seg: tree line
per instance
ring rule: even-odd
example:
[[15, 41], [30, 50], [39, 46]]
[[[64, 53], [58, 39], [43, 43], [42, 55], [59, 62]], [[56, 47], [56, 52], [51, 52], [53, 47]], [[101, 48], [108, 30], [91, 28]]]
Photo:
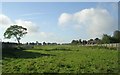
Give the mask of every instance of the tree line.
[[76, 40], [72, 40], [71, 44], [75, 45], [80, 44], [84, 45], [87, 44], [103, 44], [116, 43], [120, 43], [120, 31], [119, 30], [115, 30], [117, 31], [114, 31], [113, 36], [111, 36], [107, 34], [103, 34], [102, 38], [100, 39], [98, 38], [86, 40], [80, 40], [82, 39]]
[[[103, 34], [102, 39], [97, 38], [93, 39], [85, 40], [78, 39], [80, 40], [72, 40], [72, 42], [70, 43], [65, 43], [65, 46], [67, 44], [71, 44], [75, 45], [80, 44], [84, 45], [87, 44], [103, 44], [116, 43], [120, 43], [120, 31], [119, 30], [115, 30], [117, 31], [114, 31], [113, 36], [107, 35], [108, 34]], [[23, 36], [27, 34], [27, 28], [25, 28], [21, 26], [15, 25], [13, 25], [8, 28], [7, 29], [4, 34], [4, 37], [8, 39], [15, 37], [18, 42], [18, 44], [21, 44], [20, 41]], [[53, 43], [49, 43], [43, 42], [43, 44], [38, 42], [37, 40], [36, 43], [32, 42], [33, 43], [27, 43], [25, 44], [36, 45], [59, 45], [61, 44]]]

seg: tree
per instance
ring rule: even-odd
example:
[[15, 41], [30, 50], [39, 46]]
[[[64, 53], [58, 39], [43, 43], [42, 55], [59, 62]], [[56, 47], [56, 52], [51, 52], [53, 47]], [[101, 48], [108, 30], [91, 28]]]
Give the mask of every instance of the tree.
[[101, 43], [101, 39], [97, 38], [94, 39], [94, 40], [96, 44], [100, 44]]
[[79, 41], [77, 40], [71, 40], [73, 41], [70, 43], [75, 45], [79, 44]]
[[93, 39], [90, 39], [90, 41], [93, 41]]
[[113, 38], [114, 38], [116, 43], [118, 43], [119, 42], [120, 44], [120, 31], [119, 30], [115, 30], [117, 31], [114, 31]]
[[36, 41], [36, 45], [39, 45], [39, 43], [40, 42]]
[[93, 44], [94, 40], [92, 39], [91, 39], [86, 42], [89, 44]]
[[15, 25], [13, 25], [8, 28], [7, 29], [4, 34], [4, 37], [8, 39], [15, 37], [18, 43], [19, 45], [20, 43], [20, 41], [22, 37], [26, 34], [28, 33], [26, 32], [27, 30], [28, 29], [21, 26]]
[[46, 45], [45, 41], [44, 43], [43, 41], [43, 45]]
[[82, 42], [80, 38], [79, 40], [79, 44], [82, 44]]
[[85, 40], [84, 39], [82, 43], [83, 45], [87, 44], [87, 41]]
[[103, 34], [102, 41], [102, 43], [107, 43], [107, 44], [111, 43], [111, 36], [107, 35], [108, 34]]

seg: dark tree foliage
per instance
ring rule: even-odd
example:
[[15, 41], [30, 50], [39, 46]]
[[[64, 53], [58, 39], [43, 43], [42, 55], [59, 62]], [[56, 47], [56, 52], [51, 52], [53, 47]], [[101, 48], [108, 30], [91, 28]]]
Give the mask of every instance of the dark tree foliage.
[[44, 43], [43, 41], [43, 45], [46, 45], [45, 41]]
[[116, 30], [113, 35], [113, 37], [116, 43], [120, 43], [120, 31], [118, 30]]
[[85, 40], [84, 39], [82, 43], [83, 45], [87, 44], [87, 41]]
[[79, 44], [79, 41], [77, 40], [72, 40], [71, 44], [75, 44], [73, 45]]
[[39, 45], [39, 43], [40, 42], [36, 41], [36, 45]]
[[116, 30], [115, 32], [114, 30], [114, 33], [112, 37], [106, 34], [103, 35], [102, 39], [102, 43], [120, 43], [120, 31]]
[[28, 29], [21, 26], [15, 25], [13, 25], [8, 28], [7, 29], [4, 34], [4, 37], [9, 39], [13, 37], [15, 37], [18, 42], [19, 45], [20, 43], [20, 41], [22, 37], [26, 34], [28, 33], [26, 32], [27, 30]]
[[82, 44], [82, 42], [80, 38], [79, 40], [79, 44]]
[[108, 44], [112, 42], [110, 42], [111, 40], [111, 36], [107, 35], [108, 34], [103, 34], [102, 41], [102, 43], [105, 43], [103, 44], [107, 43]]
[[94, 39], [94, 40], [96, 44], [100, 44], [101, 43], [101, 39], [97, 38]]

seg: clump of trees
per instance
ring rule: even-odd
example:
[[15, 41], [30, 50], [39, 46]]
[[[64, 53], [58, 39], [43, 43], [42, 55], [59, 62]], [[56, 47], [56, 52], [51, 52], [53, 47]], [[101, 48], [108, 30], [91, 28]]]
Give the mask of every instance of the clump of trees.
[[71, 44], [74, 45], [79, 45], [92, 44], [99, 44], [101, 40], [98, 38], [94, 38], [96, 39], [91, 39], [87, 41], [88, 40], [84, 40], [82, 41], [81, 39], [77, 40], [72, 40]]
[[119, 30], [115, 30], [117, 31], [114, 31], [113, 36], [107, 35], [108, 34], [103, 34], [103, 35], [101, 39], [97, 38], [93, 39], [89, 39], [87, 42], [87, 40], [83, 40], [83, 42], [81, 39], [77, 40], [72, 40], [71, 44], [74, 45], [83, 44], [81, 45], [90, 44], [103, 44], [116, 43], [120, 43], [120, 31]]
[[36, 42], [32, 42], [28, 43], [27, 41], [26, 45], [59, 45], [61, 44], [53, 43], [49, 43], [51, 42], [45, 43], [47, 42], [39, 43], [37, 40]]
[[108, 34], [103, 34], [102, 41], [103, 45], [105, 43], [109, 44], [110, 43], [120, 43], [120, 31], [116, 30], [113, 34], [113, 36], [107, 35]]
[[82, 44], [82, 43], [81, 39], [77, 40], [72, 40], [71, 44]]
[[58, 45], [57, 43], [53, 43], [47, 42], [49, 43], [43, 42], [43, 45]]

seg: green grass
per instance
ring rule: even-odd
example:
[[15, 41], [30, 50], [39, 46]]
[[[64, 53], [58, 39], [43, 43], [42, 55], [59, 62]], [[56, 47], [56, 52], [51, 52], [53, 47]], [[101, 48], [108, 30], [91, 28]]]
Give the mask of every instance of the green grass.
[[103, 48], [97, 47], [89, 47], [79, 46], [63, 45], [60, 45], [56, 46], [37, 46], [30, 50], [9, 50], [9, 52], [5, 52], [3, 55], [3, 59], [2, 63], [3, 65], [2, 72], [5, 73], [117, 73], [118, 71], [118, 51], [116, 50], [111, 50]]

